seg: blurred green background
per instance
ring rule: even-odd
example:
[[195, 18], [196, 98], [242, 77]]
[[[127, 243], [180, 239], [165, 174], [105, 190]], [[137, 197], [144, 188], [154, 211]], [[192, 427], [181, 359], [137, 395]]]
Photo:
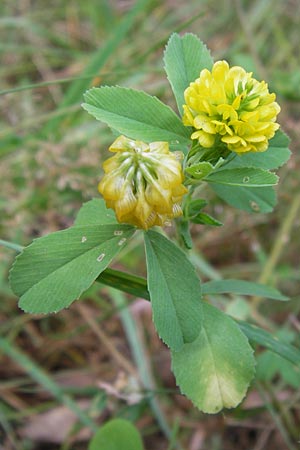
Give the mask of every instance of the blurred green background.
[[[34, 238], [71, 225], [76, 212], [83, 202], [98, 196], [97, 184], [101, 176], [101, 163], [113, 138], [111, 131], [80, 108], [84, 91], [91, 86], [116, 84], [144, 90], [176, 108], [163, 68], [163, 50], [172, 32], [194, 32], [208, 45], [215, 60], [224, 58], [231, 64], [241, 65], [268, 83], [282, 109], [279, 119], [283, 130], [291, 136], [292, 159], [280, 172], [281, 179], [278, 189], [278, 206], [270, 215], [250, 214], [233, 210], [207, 191], [211, 213], [225, 224], [217, 229], [195, 225], [192, 229], [196, 250], [191, 256], [203, 279], [238, 278], [264, 282], [275, 286], [291, 298], [291, 302], [282, 304], [230, 297], [217, 299], [231, 315], [255, 321], [287, 341], [299, 346], [300, 315], [299, 226], [300, 184], [299, 180], [300, 92], [299, 44], [300, 40], [300, 0], [280, 0], [166, 1], [44, 0], [2, 0], [0, 4], [1, 104], [0, 155], [1, 161], [0, 172], [1, 238], [25, 246]], [[238, 409], [214, 416], [207, 416], [196, 410], [189, 401], [179, 395], [170, 368], [169, 353], [157, 337], [151, 321], [151, 312], [147, 303], [95, 284], [85, 295], [86, 302], [78, 302], [57, 316], [41, 317], [22, 314], [8, 286], [8, 271], [15, 255], [15, 251], [2, 247], [0, 263], [0, 329], [2, 354], [0, 360], [0, 449], [11, 450], [86, 450], [90, 423], [101, 424], [113, 417], [129, 418], [137, 425], [143, 436], [146, 449], [224, 450], [297, 449], [300, 436], [300, 375], [298, 369], [258, 347], [258, 377], [245, 401]], [[136, 240], [115, 266], [143, 275], [145, 271], [142, 247]]]

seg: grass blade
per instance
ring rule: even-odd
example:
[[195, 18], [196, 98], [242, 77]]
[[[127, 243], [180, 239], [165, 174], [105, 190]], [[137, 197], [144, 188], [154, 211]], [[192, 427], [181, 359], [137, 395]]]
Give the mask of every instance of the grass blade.
[[[133, 25], [138, 14], [144, 10], [149, 2], [149, 0], [139, 0], [111, 32], [111, 37], [106, 41], [105, 45], [95, 52], [80, 78], [72, 83], [70, 87], [67, 91], [59, 107], [60, 108], [64, 108], [73, 104], [81, 100], [83, 93], [90, 85], [90, 80], [82, 78], [96, 73], [100, 70], [108, 59], [114, 52], [119, 44], [124, 38]], [[45, 128], [45, 132], [53, 132], [59, 124], [60, 120], [54, 117], [47, 125]]]
[[52, 394], [60, 403], [68, 407], [77, 417], [80, 422], [94, 431], [96, 432], [97, 426], [84, 411], [79, 408], [77, 404], [70, 396], [66, 395], [62, 389], [28, 356], [19, 349], [14, 346], [11, 342], [3, 337], [0, 337], [0, 350], [12, 359], [28, 373], [28, 375], [46, 390]]
[[278, 340], [278, 338], [274, 337], [268, 332], [261, 328], [249, 323], [241, 321], [237, 321], [240, 328], [245, 334], [249, 340], [257, 343], [267, 348], [273, 352], [279, 355], [285, 359], [300, 367], [300, 350], [292, 345], [283, 342]]

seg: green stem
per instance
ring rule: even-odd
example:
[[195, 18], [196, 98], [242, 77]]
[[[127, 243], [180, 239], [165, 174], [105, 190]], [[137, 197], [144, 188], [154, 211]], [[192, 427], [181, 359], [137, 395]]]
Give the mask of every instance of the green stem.
[[147, 280], [141, 277], [130, 274], [116, 270], [108, 268], [103, 271], [96, 280], [97, 281], [104, 284], [122, 291], [145, 299], [150, 301], [150, 296], [147, 287]]
[[17, 252], [21, 252], [24, 248], [24, 247], [16, 243], [7, 241], [5, 240], [0, 239], [0, 245], [5, 246], [3, 247], [9, 248], [16, 251]]

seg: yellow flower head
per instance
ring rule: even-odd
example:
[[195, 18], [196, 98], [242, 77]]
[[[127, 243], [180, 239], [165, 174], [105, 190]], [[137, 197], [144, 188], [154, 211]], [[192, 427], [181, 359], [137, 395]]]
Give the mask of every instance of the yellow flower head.
[[200, 77], [190, 84], [184, 93], [185, 99], [183, 122], [186, 126], [191, 126], [195, 129], [190, 138], [197, 140], [202, 147], [209, 148], [220, 145], [225, 145], [228, 149], [237, 153], [264, 151], [268, 148], [268, 140], [272, 138], [279, 126], [276, 122], [277, 115], [280, 111], [280, 107], [275, 101], [276, 95], [269, 93], [268, 86], [264, 81], [260, 82], [252, 77], [252, 73], [248, 73], [242, 68], [238, 66], [230, 67], [226, 61], [219, 61], [214, 64], [211, 72], [205, 69], [200, 72]]
[[119, 136], [108, 150], [117, 153], [103, 163], [103, 167], [105, 174], [98, 187], [106, 202], [107, 207], [114, 209], [119, 222], [132, 224], [140, 228], [147, 229], [155, 225], [162, 226], [165, 222], [182, 214], [180, 203], [187, 190], [183, 185], [183, 176], [178, 154], [169, 152], [169, 146], [167, 142], [155, 142], [148, 144]]

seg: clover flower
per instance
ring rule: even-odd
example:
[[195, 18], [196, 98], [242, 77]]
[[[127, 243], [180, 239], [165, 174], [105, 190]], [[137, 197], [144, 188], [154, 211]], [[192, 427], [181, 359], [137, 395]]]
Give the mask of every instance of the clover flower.
[[110, 147], [109, 151], [117, 153], [112, 157], [106, 160], [103, 164], [105, 174], [98, 187], [106, 202], [107, 207], [114, 209], [119, 222], [132, 224], [140, 228], [147, 229], [155, 225], [161, 226], [169, 220], [182, 215], [180, 203], [187, 190], [183, 185], [183, 175], [178, 153], [169, 151], [169, 146], [167, 142], [154, 142], [149, 144], [119, 136]]
[[260, 82], [253, 78], [251, 73], [247, 73], [242, 67], [236, 66], [230, 68], [226, 61], [219, 61], [214, 64], [211, 72], [205, 69], [200, 72], [200, 77], [190, 84], [184, 93], [185, 99], [183, 121], [184, 125], [193, 127], [195, 131], [191, 134], [191, 138], [198, 141], [203, 148], [210, 148], [222, 145], [235, 153], [256, 152], [265, 151], [268, 147], [268, 140], [272, 138], [279, 126], [276, 122], [277, 115], [280, 111], [280, 107], [275, 101], [275, 93], [269, 93], [268, 86], [264, 81]]

